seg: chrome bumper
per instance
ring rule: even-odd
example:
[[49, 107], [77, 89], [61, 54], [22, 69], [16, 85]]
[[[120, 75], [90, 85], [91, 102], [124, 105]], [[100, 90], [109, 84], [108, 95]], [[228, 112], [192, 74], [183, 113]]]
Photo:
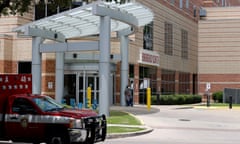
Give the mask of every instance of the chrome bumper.
[[85, 142], [87, 138], [87, 130], [83, 129], [69, 129], [70, 142], [73, 143], [81, 142]]
[[90, 117], [84, 118], [83, 121], [84, 121], [83, 125], [84, 125], [83, 129], [69, 129], [70, 142], [72, 143], [79, 142], [87, 142], [85, 141], [92, 143], [103, 141], [105, 140], [106, 136], [107, 128], [107, 124], [105, 115], [101, 115], [103, 116]]

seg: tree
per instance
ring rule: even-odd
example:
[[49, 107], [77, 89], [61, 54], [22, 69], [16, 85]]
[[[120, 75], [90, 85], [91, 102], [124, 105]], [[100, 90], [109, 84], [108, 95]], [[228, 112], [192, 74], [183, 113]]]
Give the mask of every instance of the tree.
[[32, 5], [33, 4], [37, 4], [35, 5], [42, 4], [49, 4], [54, 7], [58, 7], [56, 6], [63, 7], [69, 7], [71, 4], [72, 0], [0, 0], [0, 16], [3, 15], [16, 15], [18, 13], [22, 15], [23, 15], [23, 13], [27, 12], [31, 9]]
[[23, 14], [23, 12], [27, 12], [29, 9], [30, 3], [31, 5], [31, 0], [22, 0], [24, 1], [20, 0], [22, 1], [18, 0], [0, 0], [0, 15], [3, 15], [1, 14], [6, 15], [11, 14], [15, 15], [17, 13]]

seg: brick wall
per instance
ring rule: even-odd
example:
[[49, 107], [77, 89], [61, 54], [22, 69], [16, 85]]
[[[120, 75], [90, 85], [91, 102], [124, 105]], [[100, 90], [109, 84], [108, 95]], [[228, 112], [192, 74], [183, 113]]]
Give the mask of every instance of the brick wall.
[[42, 61], [42, 94], [44, 94], [48, 95], [52, 97], [55, 97], [55, 60], [53, 59], [45, 59], [43, 60]]
[[199, 77], [199, 92], [200, 90], [201, 94], [204, 94], [206, 89], [206, 84], [208, 81], [211, 85], [211, 89], [210, 92], [212, 93], [218, 91], [223, 91], [224, 88], [240, 88], [240, 74], [200, 74]]

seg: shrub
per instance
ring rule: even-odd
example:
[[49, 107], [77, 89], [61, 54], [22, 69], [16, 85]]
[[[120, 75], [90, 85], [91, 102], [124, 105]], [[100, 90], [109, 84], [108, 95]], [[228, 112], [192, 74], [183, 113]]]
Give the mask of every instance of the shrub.
[[215, 103], [216, 102], [222, 103], [223, 101], [223, 92], [221, 91], [216, 91], [218, 92], [214, 92], [212, 95], [212, 97]]
[[170, 105], [174, 105], [189, 104], [197, 103], [201, 102], [201, 96], [197, 95], [160, 95], [160, 99], [159, 103], [157, 103], [157, 99], [156, 96], [152, 96], [152, 104]]

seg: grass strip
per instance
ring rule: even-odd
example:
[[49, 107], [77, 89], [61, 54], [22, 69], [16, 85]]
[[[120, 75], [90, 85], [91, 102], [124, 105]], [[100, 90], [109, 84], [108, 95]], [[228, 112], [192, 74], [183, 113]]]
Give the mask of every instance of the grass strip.
[[131, 125], [142, 125], [140, 120], [136, 118], [130, 114], [125, 112], [119, 111], [112, 110], [114, 111], [110, 111], [110, 117], [107, 118], [107, 123], [110, 124], [116, 124]]
[[114, 126], [111, 126], [107, 127], [107, 133], [122, 133], [135, 132], [144, 130], [144, 128], [132, 127], [128, 127]]
[[127, 127], [127, 125], [137, 125], [141, 126], [142, 125], [141, 121], [132, 115], [126, 112], [119, 111], [113, 110], [111, 111], [110, 112], [110, 117], [107, 118], [107, 124], [116, 124], [125, 125], [123, 126], [108, 126], [107, 129], [107, 133], [111, 134], [112, 133], [122, 133], [135, 132], [144, 130], [144, 128], [134, 127], [130, 127], [132, 126]]

